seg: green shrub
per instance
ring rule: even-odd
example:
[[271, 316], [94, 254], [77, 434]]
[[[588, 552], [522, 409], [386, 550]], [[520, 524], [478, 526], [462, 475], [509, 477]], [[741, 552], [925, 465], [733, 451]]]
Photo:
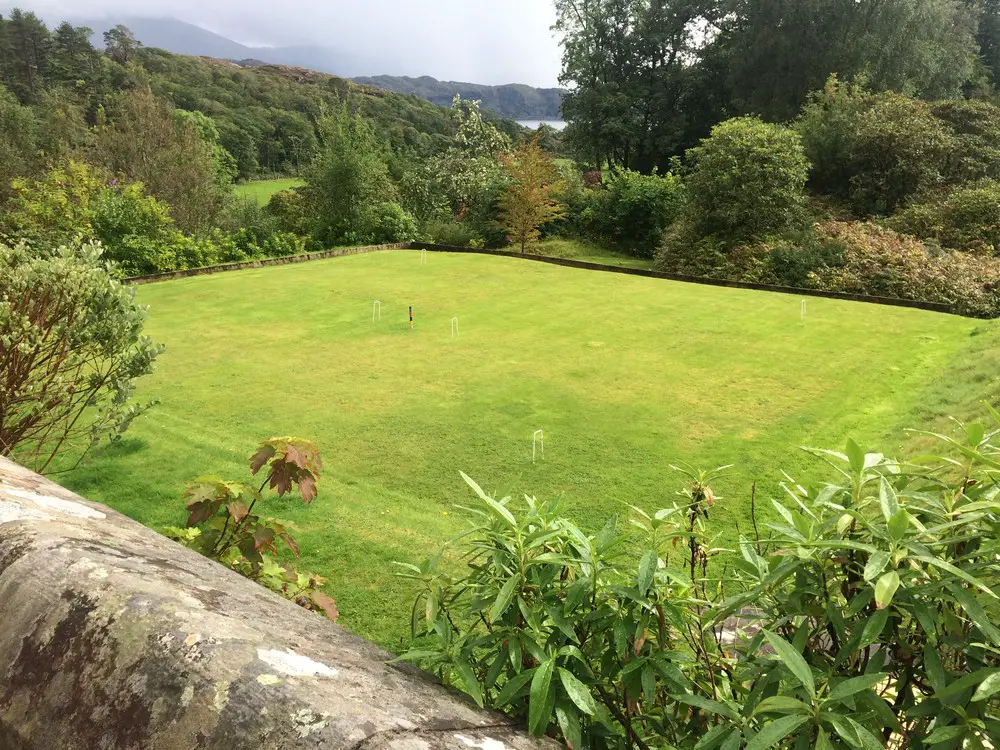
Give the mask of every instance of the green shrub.
[[557, 501], [495, 499], [466, 477], [479, 500], [469, 512], [474, 526], [457, 542], [461, 571], [437, 556], [419, 565], [402, 564], [400, 573], [420, 587], [413, 609], [414, 648], [404, 655], [464, 689], [477, 703], [513, 714], [535, 734], [549, 733], [574, 748], [621, 750], [627, 748], [738, 749], [983, 747], [1000, 733], [1000, 630], [992, 620], [1000, 595], [1000, 507], [996, 477], [997, 433], [977, 423], [965, 426], [959, 439], [944, 438], [947, 456], [912, 463], [894, 461], [848, 440], [843, 452], [809, 450], [816, 460], [830, 465], [827, 481], [808, 488], [787, 476], [786, 496], [765, 517], [752, 502], [755, 517], [732, 551], [719, 549], [713, 525], [721, 499], [712, 490], [720, 472], [679, 471], [685, 484], [674, 501], [653, 514], [633, 506], [629, 524], [612, 517], [598, 534], [587, 534], [565, 515]]
[[663, 175], [645, 175], [629, 170], [621, 170], [613, 173], [602, 189], [572, 196], [578, 203], [587, 202], [580, 218], [587, 233], [597, 240], [605, 242], [622, 251], [642, 257], [652, 257], [662, 239], [664, 231], [675, 221], [683, 205], [683, 187], [679, 178], [670, 173]]
[[945, 176], [948, 181], [956, 184], [974, 181], [984, 178], [1000, 179], [1000, 107], [983, 101], [957, 99], [934, 104], [932, 114], [953, 132], [954, 145], [949, 154], [945, 168]]
[[384, 244], [414, 241], [420, 236], [416, 221], [413, 216], [403, 209], [397, 202], [386, 202], [373, 205], [363, 212], [358, 227], [353, 234], [352, 241], [362, 244]]
[[943, 182], [949, 154], [955, 147], [955, 141], [948, 127], [932, 115], [930, 104], [897, 94], [887, 93], [878, 96], [870, 108], [859, 117], [852, 155], [851, 199], [856, 211], [862, 215], [889, 215], [914, 198]]
[[834, 74], [827, 82], [823, 89], [810, 95], [808, 100], [795, 124], [795, 128], [801, 137], [805, 153], [811, 164], [809, 183], [814, 190], [845, 199], [850, 196], [852, 178], [854, 174], [853, 156], [861, 115], [871, 107], [874, 96], [859, 85], [843, 83]]
[[809, 166], [798, 134], [788, 128], [763, 122], [754, 118], [737, 118], [715, 126], [710, 137], [687, 154], [694, 167], [686, 181], [688, 203], [685, 213], [702, 235], [717, 235], [737, 241], [759, 238], [801, 222]]
[[4, 385], [0, 390], [0, 455], [10, 456], [42, 472], [55, 463], [60, 467], [64, 456], [81, 457], [103, 437], [118, 437], [141, 411], [132, 399], [136, 379], [151, 372], [161, 350], [142, 334], [146, 311], [134, 300], [134, 291], [113, 280], [99, 245], [74, 243], [41, 256], [33, 247], [0, 245], [0, 370], [4, 375]]
[[457, 221], [438, 221], [428, 225], [426, 231], [432, 243], [457, 247], [471, 247], [474, 243], [480, 244], [484, 241], [468, 224]]
[[1000, 251], [1000, 183], [988, 181], [973, 186], [963, 187], [953, 191], [945, 201], [914, 205], [893, 217], [886, 223], [895, 230], [918, 237], [935, 241], [946, 247], [965, 251], [994, 252]]

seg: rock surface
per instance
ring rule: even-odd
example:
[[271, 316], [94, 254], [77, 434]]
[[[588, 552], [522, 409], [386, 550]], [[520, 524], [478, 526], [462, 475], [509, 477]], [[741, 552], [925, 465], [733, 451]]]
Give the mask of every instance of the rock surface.
[[512, 727], [504, 717], [482, 711], [417, 670], [387, 664], [390, 655], [325, 620], [103, 506], [90, 502], [0, 457], [0, 747], [4, 750], [128, 750], [351, 748], [359, 750], [551, 750], [556, 744], [531, 738]]

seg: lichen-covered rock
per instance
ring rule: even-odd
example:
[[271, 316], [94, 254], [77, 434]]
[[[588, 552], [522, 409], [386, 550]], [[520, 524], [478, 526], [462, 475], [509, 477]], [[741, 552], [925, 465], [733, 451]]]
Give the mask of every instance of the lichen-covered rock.
[[0, 458], [0, 748], [43, 750], [211, 749], [362, 748], [366, 750], [540, 750], [552, 744], [532, 739], [510, 726], [505, 717], [483, 712], [416, 670], [388, 665], [389, 655], [318, 616], [305, 611], [253, 583], [102, 506], [87, 501], [9, 461]]

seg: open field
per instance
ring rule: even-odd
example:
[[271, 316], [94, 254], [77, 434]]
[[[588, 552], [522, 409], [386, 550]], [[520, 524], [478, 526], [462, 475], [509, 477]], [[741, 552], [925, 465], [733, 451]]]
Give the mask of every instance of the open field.
[[[458, 503], [470, 496], [458, 473], [462, 469], [490, 490], [563, 497], [569, 513], [591, 528], [629, 502], [652, 509], [668, 503], [680, 483], [667, 464], [681, 460], [698, 466], [737, 465], [716, 489], [723, 495], [713, 520], [730, 533], [747, 523], [750, 484], [757, 480], [761, 499], [777, 493], [781, 468], [797, 476], [823, 476], [822, 468], [795, 448], [803, 444], [839, 448], [848, 434], [867, 447], [894, 450], [904, 438], [900, 428], [930, 424], [944, 413], [970, 414], [975, 402], [997, 392], [999, 325], [926, 312], [810, 298], [807, 322], [801, 324], [799, 297], [692, 285], [523, 262], [517, 259], [430, 253], [424, 267], [415, 251], [404, 250], [174, 281], [139, 288], [139, 299], [150, 307], [148, 334], [168, 346], [157, 373], [141, 382], [139, 397], [162, 400], [118, 443], [63, 479], [72, 488], [156, 528], [183, 523], [182, 487], [201, 474], [247, 479], [246, 458], [260, 441], [274, 435], [297, 434], [321, 445], [326, 466], [317, 501], [309, 508], [290, 500], [272, 502], [269, 513], [296, 524], [305, 567], [328, 577], [347, 627], [394, 649], [407, 631], [411, 586], [393, 575], [391, 560], [420, 560], [465, 527]], [[531, 464], [532, 432], [545, 429], [545, 460]], [[372, 323], [372, 300], [382, 300], [382, 321]], [[407, 306], [415, 307], [416, 330], [408, 330]], [[460, 337], [451, 339], [451, 317], [460, 318]]]
[[263, 206], [267, 205], [276, 193], [303, 185], [304, 181], [293, 178], [284, 178], [286, 179], [262, 180], [236, 185], [234, 189], [237, 196], [256, 200], [259, 205]]

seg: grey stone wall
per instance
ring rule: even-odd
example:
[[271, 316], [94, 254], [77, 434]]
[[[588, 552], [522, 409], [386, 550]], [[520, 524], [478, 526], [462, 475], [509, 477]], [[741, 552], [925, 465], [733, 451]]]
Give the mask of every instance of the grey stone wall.
[[388, 665], [389, 654], [230, 571], [100, 505], [90, 502], [0, 457], [0, 747], [4, 750], [117, 750], [154, 748], [158, 750], [328, 748], [415, 750], [542, 750], [556, 745], [524, 736], [501, 716], [484, 712], [415, 669]]

